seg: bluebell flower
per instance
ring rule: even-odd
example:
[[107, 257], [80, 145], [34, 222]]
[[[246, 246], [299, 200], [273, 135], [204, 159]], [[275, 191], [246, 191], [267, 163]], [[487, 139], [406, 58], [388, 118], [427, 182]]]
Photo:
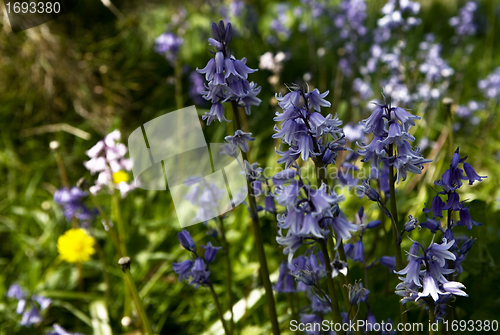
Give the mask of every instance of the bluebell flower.
[[355, 232], [360, 228], [354, 224], [350, 223], [346, 218], [339, 216], [336, 217], [329, 220], [331, 226], [334, 231], [336, 236], [339, 238], [346, 240], [350, 238], [351, 236], [351, 232]]
[[9, 298], [13, 298], [19, 300], [24, 299], [26, 295], [26, 294], [22, 289], [20, 285], [16, 284], [12, 284], [9, 288], [7, 293], [7, 297]]
[[190, 260], [186, 260], [186, 261], [178, 263], [172, 263], [174, 272], [179, 275], [179, 282], [183, 281], [182, 280], [190, 275], [190, 272], [193, 265], [193, 262]]
[[469, 207], [464, 207], [459, 210], [459, 213], [460, 219], [457, 223], [457, 225], [462, 226], [466, 226], [468, 230], [472, 230], [472, 225], [480, 226], [482, 224], [473, 220], [470, 215], [469, 211]]
[[[290, 274], [290, 272], [288, 268], [288, 263], [287, 261], [283, 261], [280, 265], [279, 269], [279, 273], [277, 281], [273, 288], [276, 292], [281, 293], [287, 293], [294, 292], [293, 277]], [[289, 286], [287, 291], [286, 280], [288, 277], [292, 277], [291, 286], [291, 291]]]
[[[21, 318], [20, 325], [27, 327], [30, 327], [34, 324], [40, 323], [42, 319], [39, 312], [44, 310], [48, 308], [52, 302], [52, 300], [48, 298], [38, 295], [32, 295], [30, 298], [27, 294], [18, 284], [14, 284], [9, 287], [6, 297], [18, 300], [18, 303], [16, 309], [16, 314], [22, 315]], [[34, 303], [38, 303], [38, 305]]]
[[307, 335], [317, 335], [321, 334], [321, 324], [323, 320], [319, 315], [313, 314], [300, 314], [300, 323], [305, 324], [304, 328]]
[[463, 243], [459, 249], [459, 251], [461, 254], [465, 254], [468, 253], [474, 243], [475, 243], [475, 239], [471, 237], [471, 238], [467, 240], [467, 241]]
[[195, 288], [198, 288], [199, 285], [205, 285], [210, 284], [209, 278], [210, 272], [206, 268], [205, 264], [202, 258], [197, 258], [195, 261], [193, 266], [190, 271], [189, 276], [192, 277], [192, 281], [189, 283], [195, 285]]
[[49, 335], [84, 335], [80, 333], [72, 333], [65, 330], [64, 328], [57, 324], [53, 324], [54, 331], [46, 334]]
[[[396, 287], [398, 294], [402, 296], [401, 302], [416, 301], [423, 297], [431, 296], [434, 301], [438, 301], [441, 296], [452, 294], [455, 295], [466, 296], [465, 292], [461, 291], [464, 287], [461, 283], [455, 282], [450, 282], [447, 277], [455, 272], [455, 268], [448, 268], [447, 261], [454, 261], [457, 259], [455, 254], [450, 250], [455, 243], [454, 239], [450, 241], [444, 238], [441, 244], [433, 243], [427, 248], [425, 248], [417, 242], [413, 244], [408, 255], [409, 262], [406, 268], [396, 273], [399, 274], [406, 274], [406, 278], [399, 278], [404, 281]], [[423, 291], [418, 293], [419, 287], [423, 287]], [[421, 270], [421, 265], [425, 266], [425, 270]], [[423, 255], [419, 253], [419, 249], [422, 249]]]
[[330, 312], [331, 308], [328, 303], [319, 299], [316, 295], [310, 293], [309, 297], [311, 300], [311, 311], [313, 312], [325, 314]]
[[477, 181], [481, 182], [483, 178], [488, 178], [485, 176], [479, 176], [473, 168], [469, 163], [464, 162], [463, 167], [467, 177], [469, 180], [469, 185], [471, 185], [476, 181]]
[[275, 199], [274, 198], [272, 195], [267, 195], [265, 198], [265, 211], [271, 213], [276, 213]]
[[249, 142], [256, 140], [252, 137], [251, 138], [252, 133], [246, 133], [238, 129], [238, 130], [235, 131], [234, 135], [230, 136], [226, 136], [225, 139], [227, 142], [236, 145], [238, 145], [240, 149], [244, 152], [248, 152], [249, 148], [248, 142]]
[[53, 199], [58, 204], [62, 206], [64, 215], [67, 221], [71, 221], [74, 217], [75, 218], [82, 222], [84, 225], [90, 223], [97, 214], [97, 210], [88, 208], [84, 203], [84, 199], [88, 196], [88, 193], [82, 190], [77, 187], [73, 187], [70, 189], [66, 188], [62, 188], [55, 191]]
[[343, 274], [345, 276], [347, 275], [348, 269], [348, 263], [339, 259], [339, 255], [337, 251], [334, 259], [331, 263], [332, 271], [332, 278], [333, 278], [337, 277], [339, 273]]
[[354, 255], [354, 245], [351, 243], [348, 243], [344, 244], [344, 251], [347, 258], [352, 258]]
[[362, 286], [361, 282], [357, 281], [354, 285], [351, 284], [347, 285], [348, 291], [348, 298], [350, 305], [354, 305], [358, 304], [365, 293], [366, 289]]
[[411, 215], [408, 216], [408, 220], [404, 225], [404, 231], [409, 232], [410, 232], [419, 226], [419, 222], [417, 218], [416, 218]]
[[420, 279], [420, 272], [422, 260], [423, 259], [417, 258], [409, 261], [409, 262], [405, 268], [395, 273], [402, 275], [406, 275], [405, 282], [408, 283], [412, 282], [417, 286], [421, 286]]
[[382, 223], [382, 221], [380, 220], [376, 220], [369, 222], [366, 226], [367, 229], [372, 229], [377, 227], [381, 225]]
[[360, 240], [356, 243], [353, 260], [359, 262], [363, 262], [364, 260], [364, 247], [361, 237]]
[[202, 245], [201, 247], [205, 249], [204, 258], [207, 263], [212, 263], [215, 259], [218, 250], [222, 249], [222, 247], [213, 247], [211, 242], [208, 242], [206, 247]]
[[170, 32], [165, 32], [156, 38], [154, 50], [158, 53], [163, 55], [173, 64], [175, 61], [180, 48], [183, 42], [183, 39]]
[[430, 218], [426, 216], [426, 221], [421, 223], [420, 226], [429, 229], [432, 233], [436, 233], [439, 229], [440, 232], [442, 230], [441, 225], [439, 221], [435, 220], [435, 218]]
[[446, 205], [442, 200], [439, 195], [436, 195], [433, 199], [432, 204], [430, 209], [424, 208], [423, 211], [424, 213], [428, 213], [431, 211], [432, 211], [434, 216], [440, 217], [443, 218], [442, 211], [446, 209], [445, 208]]
[[205, 89], [204, 83], [203, 76], [196, 71], [192, 71], [189, 76], [189, 81], [190, 85], [189, 86], [188, 93], [191, 98], [196, 104], [201, 105], [205, 103], [205, 101], [201, 96], [203, 92]]
[[370, 185], [369, 180], [363, 180], [361, 184], [356, 187], [357, 190], [361, 193], [367, 196], [368, 199], [372, 201], [379, 202], [380, 200], [380, 196], [378, 192], [372, 187]]
[[187, 230], [183, 230], [177, 234], [180, 244], [181, 242], [182, 247], [194, 253], [196, 252], [196, 246], [190, 234]]
[[388, 268], [391, 272], [395, 270], [396, 268], [396, 261], [395, 256], [382, 256], [379, 260], [381, 265], [382, 265]]

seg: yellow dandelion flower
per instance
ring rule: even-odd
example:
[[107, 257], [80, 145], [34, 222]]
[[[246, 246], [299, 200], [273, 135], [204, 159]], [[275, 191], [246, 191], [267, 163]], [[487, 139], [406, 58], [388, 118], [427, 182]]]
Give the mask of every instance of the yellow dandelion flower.
[[89, 236], [83, 229], [74, 229], [74, 228], [67, 231], [59, 237], [57, 244], [58, 251], [62, 260], [66, 260], [67, 262], [74, 263], [88, 261], [91, 255], [95, 253], [94, 245], [95, 241], [93, 237]]
[[122, 171], [119, 171], [113, 174], [113, 180], [115, 184], [119, 184], [121, 182], [128, 182], [129, 178], [129, 176], [126, 172]]

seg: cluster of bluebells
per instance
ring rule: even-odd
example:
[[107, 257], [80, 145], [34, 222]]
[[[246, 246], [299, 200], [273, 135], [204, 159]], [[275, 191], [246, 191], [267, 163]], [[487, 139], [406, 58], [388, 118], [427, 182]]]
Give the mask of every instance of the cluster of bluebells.
[[484, 96], [489, 99], [496, 99], [494, 98], [500, 99], [500, 67], [498, 67], [489, 75], [485, 79], [478, 81], [478, 88], [482, 91]]
[[472, 1], [468, 1], [466, 5], [459, 10], [459, 14], [457, 16], [450, 18], [449, 23], [454, 29], [457, 36], [461, 37], [475, 35], [477, 28], [474, 22], [474, 15], [477, 9], [477, 4]]
[[366, 8], [366, 4], [364, 0], [343, 0], [340, 4], [339, 13], [335, 16], [334, 21], [335, 27], [339, 29], [339, 34], [342, 39], [346, 40], [350, 40], [354, 36], [356, 40], [358, 36], [363, 36], [367, 33], [367, 28], [365, 27], [364, 22], [367, 17]]
[[392, 31], [399, 29], [403, 31], [407, 31], [412, 27], [421, 24], [421, 19], [414, 16], [419, 14], [420, 10], [420, 3], [409, 0], [389, 0], [381, 10], [383, 17], [378, 20], [377, 23], [378, 27], [374, 32], [374, 39], [376, 43], [384, 42], [390, 39]]
[[456, 270], [448, 267], [448, 261], [456, 261], [456, 255], [449, 250], [455, 245], [455, 240], [448, 240], [444, 237], [441, 243], [433, 243], [426, 248], [418, 242], [414, 242], [411, 247], [407, 257], [408, 265], [403, 269], [396, 273], [400, 275], [407, 275], [399, 278], [403, 281], [396, 288], [396, 293], [402, 297], [401, 303], [415, 302], [422, 298], [429, 297], [429, 295], [436, 304], [442, 304], [453, 296], [468, 296], [462, 289], [466, 287], [459, 282], [449, 281], [447, 277]]
[[214, 247], [211, 242], [208, 242], [206, 246], [200, 246], [205, 249], [203, 258], [198, 256], [196, 246], [192, 238], [187, 230], [183, 230], [178, 233], [178, 239], [183, 248], [191, 252], [194, 260], [188, 260], [177, 263], [173, 263], [173, 269], [175, 273], [179, 275], [179, 283], [185, 278], [190, 279], [189, 283], [197, 288], [201, 285], [204, 286], [210, 286], [211, 284], [209, 277], [210, 273], [208, 264], [213, 263], [216, 257], [218, 250], [222, 249], [222, 247]]
[[[422, 212], [427, 213], [432, 212], [433, 218], [428, 220], [428, 222], [421, 225], [435, 232], [441, 229], [441, 225], [435, 218], [443, 218], [443, 212], [448, 210], [448, 215], [452, 216], [453, 212], [458, 212], [460, 220], [455, 225], [464, 226], [471, 230], [473, 225], [481, 225], [473, 220], [470, 215], [468, 206], [466, 206], [464, 201], [460, 201], [460, 197], [457, 191], [463, 185], [462, 181], [467, 179], [470, 186], [477, 181], [481, 181], [486, 176], [479, 176], [471, 165], [466, 162], [467, 157], [460, 157], [458, 147], [454, 154], [449, 168], [443, 174], [440, 180], [435, 181], [435, 185], [442, 188], [433, 199], [432, 203], [430, 208], [424, 208]], [[450, 217], [447, 229], [451, 229], [455, 224]], [[446, 203], [441, 197], [446, 196]], [[462, 164], [463, 170], [458, 166]]]
[[[482, 110], [486, 109], [486, 103], [473, 100], [471, 100], [465, 105], [458, 105], [455, 111], [455, 116], [468, 124], [477, 125], [479, 124], [481, 120], [477, 113]], [[460, 122], [453, 123], [453, 130], [455, 131], [459, 130], [461, 126]]]
[[420, 43], [419, 48], [424, 55], [424, 60], [419, 66], [419, 71], [425, 75], [426, 81], [431, 82], [438, 81], [451, 76], [454, 72], [452, 68], [440, 57], [440, 53], [443, 47], [440, 44], [432, 43], [434, 41], [434, 37], [431, 33], [426, 36], [426, 40]]
[[[462, 264], [474, 242], [474, 238], [454, 237], [453, 228], [457, 226], [465, 226], [469, 230], [475, 225], [481, 225], [471, 218], [468, 207], [461, 201], [457, 190], [463, 185], [462, 180], [468, 180], [470, 185], [487, 177], [479, 176], [469, 163], [465, 163], [466, 157], [461, 158], [458, 149], [453, 155], [451, 164], [439, 180], [435, 181], [435, 185], [443, 188], [433, 199], [431, 208], [424, 208], [423, 212], [427, 214], [432, 212], [433, 216], [419, 226], [429, 229], [433, 233], [441, 232], [443, 236], [442, 243], [433, 243], [427, 248], [415, 241], [407, 254], [408, 265], [396, 274], [407, 275], [397, 287], [396, 293], [402, 297], [401, 302], [417, 301], [421, 298], [430, 296], [436, 306], [435, 312], [438, 318], [442, 318], [445, 314], [445, 304], [455, 296], [468, 296], [463, 290], [465, 286], [460, 283], [452, 280], [463, 271]], [[405, 231], [411, 232], [418, 224], [418, 220], [410, 216], [408, 221], [405, 225]], [[443, 211], [448, 211], [448, 222], [444, 231], [438, 218], [443, 218]], [[459, 212], [459, 221], [455, 223], [452, 212]], [[446, 203], [441, 199], [441, 195], [447, 197]], [[463, 170], [458, 166], [462, 164]], [[423, 265], [426, 270], [421, 270]], [[420, 292], [420, 288], [424, 289]]]
[[343, 41], [343, 51], [344, 55], [340, 58], [338, 67], [346, 76], [350, 76], [352, 72], [351, 68], [356, 61], [356, 45], [359, 39], [363, 38], [367, 32], [364, 22], [367, 16], [366, 9], [366, 4], [364, 0], [343, 0], [340, 5], [338, 13], [334, 15], [333, 22], [337, 31], [334, 33], [338, 34]]
[[120, 130], [115, 130], [107, 135], [89, 150], [86, 153], [91, 160], [84, 162], [84, 166], [89, 170], [92, 175], [98, 172], [98, 176], [95, 185], [91, 186], [89, 190], [94, 195], [103, 189], [108, 189], [111, 194], [118, 189], [124, 198], [129, 192], [135, 188], [135, 184], [126, 182], [129, 180], [128, 173], [132, 168], [133, 163], [131, 159], [125, 158], [128, 150], [124, 144], [120, 143], [121, 135]]
[[257, 96], [261, 89], [253, 82], [248, 82], [248, 74], [257, 71], [246, 66], [246, 58], [239, 60], [229, 53], [228, 46], [233, 36], [233, 30], [231, 24], [220, 21], [218, 25], [214, 23], [212, 25], [212, 32], [213, 38], [209, 38], [209, 44], [216, 49], [212, 52], [215, 58], [210, 59], [205, 68], [196, 70], [200, 73], [204, 74], [208, 83], [202, 97], [213, 104], [210, 109], [202, 118], [209, 124], [216, 119], [220, 122], [224, 121], [228, 121], [224, 115], [224, 108], [222, 103], [229, 101], [234, 101], [239, 105], [244, 107], [247, 114], [250, 114], [251, 105], [260, 105], [261, 100]]
[[291, 36], [291, 30], [287, 26], [289, 22], [288, 13], [287, 13], [290, 7], [289, 3], [284, 2], [280, 3], [275, 4], [276, 18], [270, 21], [270, 28], [274, 35], [270, 35], [267, 39], [269, 43], [276, 43], [278, 40], [278, 38], [286, 40]]
[[26, 327], [30, 327], [34, 324], [39, 324], [42, 320], [40, 315], [40, 311], [43, 311], [48, 308], [52, 300], [39, 295], [35, 295], [29, 296], [18, 284], [14, 284], [9, 287], [6, 297], [14, 299], [18, 301], [16, 312], [17, 314], [22, 316], [20, 324]]
[[288, 256], [289, 263], [293, 258], [294, 253], [304, 244], [320, 239], [326, 239], [328, 235], [334, 232], [337, 240], [348, 239], [351, 237], [351, 232], [358, 230], [357, 226], [347, 221], [338, 208], [338, 202], [344, 198], [336, 194], [327, 192], [326, 184], [322, 184], [320, 188], [316, 189], [305, 183], [295, 169], [286, 169], [276, 174], [273, 178], [275, 189], [277, 203], [287, 208], [284, 213], [277, 216], [278, 235], [276, 239], [279, 245], [284, 247], [283, 253]]
[[[381, 80], [381, 83], [386, 93], [390, 95], [393, 100], [402, 103], [408, 103], [413, 99], [405, 82], [405, 68], [402, 64], [402, 53], [407, 43], [403, 40], [399, 40], [396, 44], [390, 47], [377, 44], [373, 44], [370, 48], [370, 56], [367, 61], [365, 66], [360, 67], [360, 73], [366, 77], [364, 81], [369, 87], [370, 78], [368, 75], [375, 72], [382, 66], [386, 68], [389, 76]], [[361, 92], [362, 85], [359, 81], [354, 88], [356, 92]], [[368, 97], [371, 97], [372, 93], [365, 88]]]
[[395, 168], [397, 172], [396, 178], [397, 182], [406, 180], [408, 173], [420, 174], [424, 164], [432, 161], [423, 158], [418, 148], [413, 149], [410, 143], [416, 139], [409, 132], [410, 128], [415, 125], [415, 120], [419, 120], [420, 118], [409, 113], [404, 109], [400, 107], [393, 107], [389, 104], [384, 104], [377, 104], [377, 106], [368, 119], [361, 121], [365, 132], [375, 135], [373, 139], [369, 144], [362, 143], [360, 146], [359, 154], [364, 156], [363, 162], [370, 161], [374, 169], [378, 169], [380, 161], [384, 161]]
[[75, 217], [83, 226], [87, 226], [93, 219], [97, 215], [97, 210], [88, 208], [84, 203], [84, 199], [88, 194], [84, 191], [77, 187], [72, 187], [71, 189], [67, 188], [63, 188], [56, 190], [53, 197], [54, 201], [62, 207], [65, 218], [69, 222]]
[[279, 164], [285, 163], [287, 168], [293, 165], [299, 157], [305, 162], [310, 158], [321, 162], [326, 166], [335, 162], [338, 152], [345, 150], [346, 139], [344, 137], [342, 129], [338, 127], [343, 123], [336, 116], [334, 119], [330, 113], [325, 118], [321, 113], [321, 107], [331, 107], [331, 103], [324, 99], [329, 92], [320, 93], [317, 88], [311, 91], [298, 88], [283, 96], [280, 94], [275, 96], [279, 105], [283, 111], [282, 113], [277, 112], [274, 121], [281, 122], [281, 129], [276, 126], [274, 128], [277, 133], [273, 135], [273, 138], [278, 138], [288, 145], [288, 150], [275, 150], [281, 157], [278, 161]]
[[230, 18], [234, 18], [238, 17], [242, 15], [245, 9], [245, 2], [241, 0], [233, 0], [235, 1], [231, 1], [229, 5], [227, 6], [223, 4], [222, 5], [220, 9], [221, 18], [222, 16], [226, 21]]
[[179, 37], [174, 34], [170, 32], [165, 32], [156, 38], [155, 43], [154, 50], [158, 53], [162, 55], [172, 64], [174, 64], [177, 58], [178, 53], [183, 41], [182, 37]]

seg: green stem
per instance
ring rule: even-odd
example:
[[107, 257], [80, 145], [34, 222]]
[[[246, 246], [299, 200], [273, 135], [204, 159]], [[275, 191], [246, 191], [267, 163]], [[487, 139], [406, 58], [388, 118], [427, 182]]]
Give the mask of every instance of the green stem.
[[434, 306], [431, 304], [429, 304], [429, 320], [430, 328], [429, 326], [430, 335], [434, 335], [436, 332], [434, 331], [432, 326], [435, 322]]
[[[253, 231], [255, 238], [255, 244], [260, 264], [261, 279], [262, 279], [265, 290], [266, 299], [269, 311], [269, 315], [272, 327], [272, 331], [274, 335], [280, 334], [279, 324], [276, 311], [273, 290], [269, 277], [269, 272], [263, 242], [262, 233], [258, 216], [256, 201], [252, 185], [251, 186], [250, 181], [247, 177], [248, 198]], [[239, 115], [237, 102], [233, 100], [231, 101], [235, 122], [235, 126], [242, 131]], [[241, 151], [243, 159], [249, 161], [246, 152]]]
[[129, 269], [125, 269], [124, 273], [125, 273], [124, 279], [128, 286], [132, 295], [133, 299], [135, 303], [145, 331], [147, 335], [154, 335], [153, 331], [146, 314], [142, 301], [139, 296], [136, 286], [132, 277]]
[[231, 335], [234, 331], [234, 321], [233, 304], [232, 281], [232, 270], [229, 249], [229, 245], [227, 241], [226, 236], [223, 218], [219, 217], [218, 219], [220, 226], [222, 240], [223, 246], [225, 252], [226, 268], [227, 283], [228, 289], [227, 291], [230, 314], [231, 314], [229, 328]]
[[[337, 295], [335, 288], [334, 282], [332, 276], [332, 271], [330, 258], [328, 252], [326, 241], [320, 238], [319, 242], [325, 261], [326, 277], [329, 295], [331, 301], [331, 305], [333, 316], [334, 322], [338, 324], [342, 324], [343, 323], [339, 307]], [[345, 334], [343, 330], [337, 332], [341, 335]]]
[[125, 255], [129, 253], [127, 253], [126, 242], [126, 232], [124, 222], [121, 214], [120, 201], [120, 196], [116, 189], [112, 196], [113, 206], [114, 210], [115, 220], [117, 224], [118, 238], [120, 248]]
[[[112, 203], [114, 211], [115, 220], [117, 224], [118, 237], [118, 241], [120, 249], [124, 255], [128, 254], [126, 246], [126, 232], [123, 220], [121, 213], [120, 202], [120, 196], [117, 190], [115, 190], [112, 196]], [[124, 295], [124, 316], [130, 316], [130, 309], [131, 303], [130, 305], [131, 299], [129, 290], [125, 290]]]
[[219, 316], [220, 320], [224, 330], [225, 334], [228, 335], [230, 334], [226, 325], [226, 323], [223, 317], [223, 313], [217, 296], [212, 285], [213, 284], [210, 284], [208, 285], [213, 297]]
[[[394, 169], [391, 164], [389, 167], [389, 175], [390, 197], [391, 212], [393, 224], [393, 241], [395, 252], [396, 261], [396, 265], [398, 272], [404, 268], [403, 263], [401, 252], [401, 247], [399, 242], [399, 238], [397, 228], [398, 215], [395, 194], [395, 182]], [[405, 304], [398, 303], [400, 304], [401, 322], [406, 324], [408, 320], [406, 312], [406, 308]], [[389, 146], [389, 157], [393, 157], [393, 146], [391, 143]], [[408, 335], [408, 331], [402, 330], [403, 335]]]
[[182, 84], [182, 67], [180, 61], [180, 57], [178, 57], [175, 62], [174, 72], [175, 76], [175, 94], [176, 108], [178, 109], [182, 109], [183, 107]]
[[105, 222], [107, 227], [107, 231], [111, 237], [112, 240], [116, 250], [120, 258], [124, 256], [124, 254], [121, 249], [120, 246], [119, 242], [118, 237], [112, 226], [110, 226], [111, 221], [108, 217], [107, 215], [102, 209], [96, 198], [91, 194], [90, 193], [90, 197], [94, 205], [97, 209], [101, 217]]

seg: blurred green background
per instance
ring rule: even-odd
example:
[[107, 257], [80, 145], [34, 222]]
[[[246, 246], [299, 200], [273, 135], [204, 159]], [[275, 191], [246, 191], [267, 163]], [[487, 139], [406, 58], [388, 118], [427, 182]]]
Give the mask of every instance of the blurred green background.
[[[122, 277], [112, 246], [98, 219], [94, 223], [93, 233], [104, 250], [107, 266], [95, 258], [84, 264], [84, 289], [77, 288], [76, 267], [58, 260], [57, 238], [70, 228], [59, 207], [52, 199], [54, 191], [62, 186], [56, 163], [49, 147], [50, 141], [59, 140], [61, 154], [72, 185], [81, 177], [92, 178], [83, 165], [86, 151], [113, 129], [121, 129], [123, 140], [140, 125], [164, 113], [176, 110], [175, 71], [171, 63], [153, 50], [155, 38], [167, 29], [185, 39], [178, 56], [181, 72], [182, 106], [195, 104], [189, 93], [189, 72], [205, 66], [210, 57], [207, 40], [210, 35], [210, 23], [223, 18], [231, 21], [236, 31], [231, 47], [237, 58], [246, 57], [250, 68], [259, 68], [259, 57], [267, 51], [289, 54], [275, 83], [270, 70], [259, 70], [249, 78], [262, 87], [260, 104], [244, 121], [255, 136], [250, 156], [263, 166], [276, 166], [278, 142], [272, 139], [276, 107], [275, 92], [286, 92], [285, 84], [309, 82], [310, 86], [330, 90], [329, 101], [335, 101], [327, 113], [336, 113], [346, 123], [356, 123], [370, 115], [371, 105], [353, 103], [352, 81], [358, 76], [371, 44], [370, 38], [356, 42], [359, 57], [352, 68], [354, 73], [339, 80], [338, 62], [343, 52], [342, 43], [334, 29], [325, 34], [324, 27], [332, 27], [332, 22], [323, 17], [312, 21], [305, 32], [298, 29], [302, 19], [291, 10], [302, 3], [291, 1], [285, 25], [291, 32], [289, 39], [276, 35], [270, 27], [271, 21], [277, 17], [276, 1], [247, 1], [239, 15], [232, 14], [230, 1], [185, 1], [180, 8], [177, 1], [114, 1], [112, 10], [99, 1], [79, 1], [75, 9], [54, 21], [16, 34], [11, 32], [5, 14], [0, 20], [0, 292], [0, 334], [44, 334], [55, 321], [70, 331], [92, 334], [98, 333], [91, 321], [96, 318], [96, 304], [109, 294], [105, 302], [111, 328], [115, 334], [132, 333], [138, 328], [134, 315], [130, 328], [121, 325], [124, 309]], [[402, 105], [423, 118], [412, 132], [417, 139], [426, 138], [431, 144], [423, 152], [424, 157], [435, 160], [422, 177], [412, 176], [397, 187], [400, 221], [408, 214], [423, 218], [421, 210], [434, 194], [430, 185], [446, 168], [456, 146], [480, 175], [487, 175], [488, 179], [472, 187], [464, 185], [460, 197], [470, 199], [472, 217], [484, 225], [469, 231], [462, 229], [455, 234], [478, 237], [459, 278], [467, 288], [468, 297], [455, 301], [457, 319], [498, 319], [500, 310], [499, 225], [500, 131], [498, 120], [500, 109], [498, 99], [485, 100], [476, 84], [500, 65], [500, 1], [481, 0], [476, 15], [477, 33], [459, 44], [450, 40], [453, 30], [448, 23], [465, 1], [421, 1], [420, 24], [405, 35], [404, 59], [409, 62], [417, 57], [419, 44], [429, 32], [443, 45], [441, 55], [455, 71], [443, 96], [453, 98], [452, 111], [472, 100], [485, 101], [485, 108], [477, 112], [478, 122], [471, 122], [470, 118], [453, 118], [452, 137], [439, 138], [443, 132], [451, 133], [446, 111], [441, 99], [432, 103], [421, 102]], [[175, 234], [180, 230], [169, 192], [134, 190], [122, 203], [122, 212], [127, 228], [129, 254], [134, 260], [132, 272], [157, 334], [202, 334], [217, 320], [217, 314], [209, 292], [179, 282], [171, 267], [172, 262], [187, 259], [186, 252], [180, 248]], [[242, 205], [226, 218], [235, 280], [233, 289], [238, 299], [243, 299], [259, 286], [258, 267], [246, 210]], [[381, 266], [369, 269], [370, 303], [378, 321], [393, 318], [398, 312], [398, 303], [393, 291], [398, 279]], [[5, 297], [11, 283], [18, 283], [29, 292], [42, 294], [54, 300], [38, 327], [20, 327], [15, 302]], [[270, 327], [263, 298], [246, 309], [236, 328], [242, 334], [267, 334]], [[280, 250], [275, 241], [275, 220], [272, 215], [261, 213], [270, 272], [276, 272], [281, 261]], [[203, 127], [208, 142], [219, 142], [233, 130], [233, 123], [216, 123], [210, 127]], [[351, 219], [362, 204], [373, 217], [378, 217], [378, 208], [352, 196], [340, 206]], [[371, 245], [376, 236], [366, 234], [368, 262], [390, 253], [383, 242]], [[211, 277], [224, 304], [224, 263], [220, 261], [211, 267]], [[368, 1], [366, 25], [372, 32], [384, 1]], [[379, 67], [370, 84], [375, 98], [379, 98], [387, 68]], [[289, 317], [285, 295], [278, 294], [278, 312], [285, 332]], [[188, 228], [196, 242], [212, 240], [206, 235], [207, 227], [201, 224]], [[417, 309], [409, 311], [409, 320], [426, 322], [426, 315]], [[411, 235], [430, 243], [431, 233], [423, 230]], [[353, 264], [353, 277], [364, 277], [359, 264]], [[80, 129], [80, 137], [68, 132], [64, 124]], [[110, 198], [103, 194], [100, 199], [105, 207], [111, 208]], [[201, 115], [209, 108], [208, 104], [196, 104]], [[325, 5], [337, 9], [339, 1], [330, 1]], [[466, 55], [466, 45], [474, 45], [473, 53]], [[402, 249], [407, 250], [411, 242], [405, 240]], [[109, 277], [107, 286], [103, 274]]]

